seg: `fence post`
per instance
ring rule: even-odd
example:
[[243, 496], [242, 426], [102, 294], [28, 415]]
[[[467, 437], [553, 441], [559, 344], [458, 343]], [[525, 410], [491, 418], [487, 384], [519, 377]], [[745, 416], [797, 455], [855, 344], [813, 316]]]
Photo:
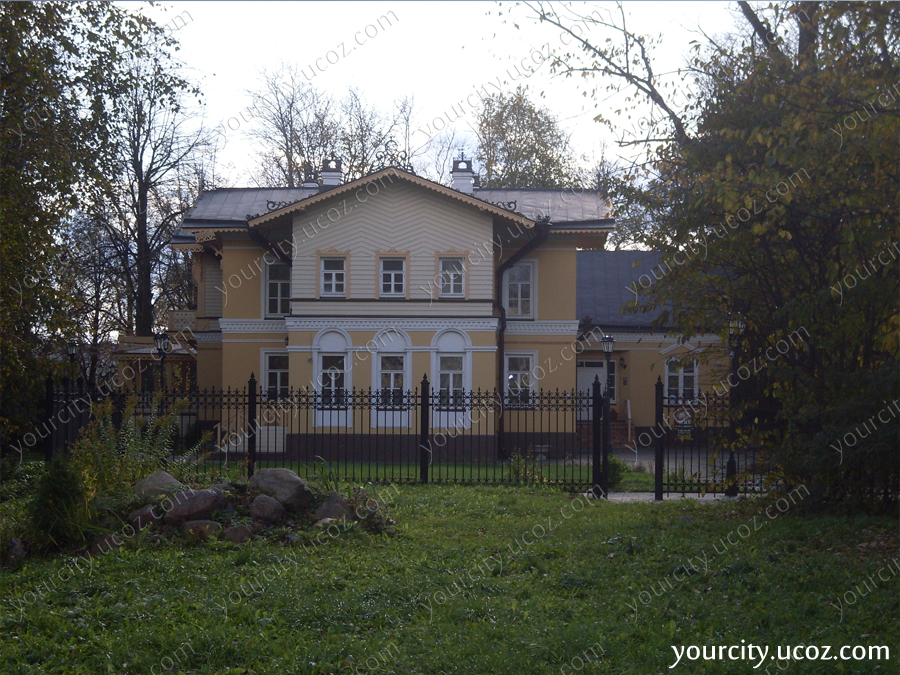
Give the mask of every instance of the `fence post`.
[[248, 478], [252, 477], [255, 469], [256, 453], [256, 433], [257, 411], [257, 382], [255, 378], [255, 374], [251, 372], [251, 376], [248, 385], [247, 442], [248, 470]]
[[426, 375], [424, 375], [421, 383], [420, 404], [420, 431], [419, 448], [420, 470], [420, 482], [424, 484], [429, 482], [429, 468], [430, 458], [429, 445], [430, 421], [429, 417], [430, 407], [430, 386]]
[[664, 453], [664, 442], [663, 444], [664, 432], [663, 393], [663, 383], [660, 375], [655, 386], [655, 418], [656, 424], [659, 430], [659, 436], [655, 435], [655, 498], [658, 502], [663, 500]]
[[47, 438], [45, 446], [45, 462], [50, 463], [53, 457], [54, 451], [55, 424], [53, 418], [55, 412], [54, 399], [54, 382], [51, 376], [48, 375], [45, 382], [45, 404], [47, 428]]
[[609, 455], [612, 449], [611, 434], [611, 393], [608, 385], [603, 395], [603, 422], [602, 426], [603, 430], [602, 449], [602, 478], [601, 489], [604, 495], [604, 498], [608, 499], [609, 491]]
[[603, 416], [603, 398], [599, 376], [596, 376], [592, 385], [592, 474], [593, 494], [598, 500], [605, 497], [600, 486], [603, 482], [602, 428]]

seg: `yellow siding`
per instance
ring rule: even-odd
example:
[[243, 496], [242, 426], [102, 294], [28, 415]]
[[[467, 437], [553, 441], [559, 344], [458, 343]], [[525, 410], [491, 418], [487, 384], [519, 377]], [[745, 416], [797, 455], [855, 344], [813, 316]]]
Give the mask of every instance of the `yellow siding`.
[[227, 318], [259, 318], [263, 316], [261, 307], [264, 272], [262, 268], [265, 249], [253, 247], [248, 240], [245, 242], [226, 242], [223, 246], [222, 275], [224, 282], [225, 296], [222, 317]]
[[537, 260], [538, 300], [538, 320], [549, 321], [574, 320], [580, 318], [576, 316], [576, 253], [574, 247], [568, 250], [559, 250], [552, 240], [547, 244], [551, 250], [538, 249], [529, 256]]
[[[714, 385], [727, 374], [728, 356], [712, 347], [699, 354], [681, 346], [662, 354], [674, 341], [674, 337], [664, 340], [643, 340], [639, 342], [617, 342], [612, 357], [618, 364], [616, 373], [618, 402], [612, 407], [618, 411], [618, 419], [624, 422], [627, 418], [627, 402], [630, 401], [632, 424], [637, 427], [652, 427], [655, 423], [655, 386], [658, 378], [666, 379], [666, 363], [669, 358], [693, 356], [698, 362], [700, 391], [711, 391]], [[585, 350], [578, 358], [603, 361], [605, 357], [600, 349]], [[621, 367], [620, 358], [625, 358], [625, 368]], [[720, 385], [718, 391], [724, 390]]]
[[[251, 373], [255, 374], [258, 381], [262, 381], [262, 365], [261, 354], [263, 349], [284, 351], [286, 334], [274, 334], [268, 333], [264, 337], [257, 334], [230, 334], [226, 335], [222, 345], [223, 373], [223, 387], [228, 387], [242, 389], [246, 386]], [[265, 342], [243, 342], [240, 340], [260, 340], [265, 338]]]

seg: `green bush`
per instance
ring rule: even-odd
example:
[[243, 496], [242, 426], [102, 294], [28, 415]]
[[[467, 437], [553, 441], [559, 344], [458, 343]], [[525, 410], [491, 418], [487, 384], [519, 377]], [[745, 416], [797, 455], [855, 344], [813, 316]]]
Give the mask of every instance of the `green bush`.
[[65, 458], [58, 456], [51, 462], [46, 472], [38, 481], [35, 494], [29, 506], [32, 542], [40, 549], [64, 548], [85, 543], [93, 516], [91, 503], [80, 474]]
[[[122, 422], [118, 429], [113, 421], [113, 409], [109, 401], [99, 405], [89, 426], [72, 448], [71, 457], [72, 465], [81, 475], [88, 494], [92, 498], [109, 493], [130, 493], [133, 483], [157, 470], [165, 470], [184, 483], [196, 472], [196, 462], [169, 462], [168, 458], [177, 429], [177, 412], [158, 417], [155, 404], [151, 413], [145, 420], [135, 414], [137, 398], [128, 401], [122, 413]], [[188, 452], [189, 456], [200, 456], [201, 446], [208, 439], [205, 435], [197, 445]]]
[[128, 402], [122, 415], [123, 422], [118, 430], [113, 422], [113, 412], [111, 402], [105, 402], [96, 409], [95, 416], [84, 433], [74, 445], [71, 452], [71, 464], [80, 475], [85, 489], [91, 499], [106, 491], [122, 491], [130, 488], [134, 481], [162, 467], [166, 458], [166, 449], [170, 444], [175, 428], [174, 418], [170, 416], [157, 417], [154, 411], [146, 421], [139, 420], [134, 414], [137, 401], [133, 399]]
[[612, 455], [608, 456], [609, 488], [612, 489], [616, 487], [622, 480], [626, 472], [630, 472], [632, 470], [627, 463]]
[[536, 460], [533, 447], [529, 446], [527, 450], [523, 450], [518, 447], [514, 448], [510, 454], [509, 467], [509, 474], [512, 481], [517, 484], [546, 483], [548, 479], [544, 476], [540, 461]]

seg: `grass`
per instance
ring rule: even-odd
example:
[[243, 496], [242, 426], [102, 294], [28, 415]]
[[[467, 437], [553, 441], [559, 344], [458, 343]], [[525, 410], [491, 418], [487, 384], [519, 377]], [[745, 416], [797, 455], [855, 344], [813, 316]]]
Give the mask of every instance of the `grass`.
[[27, 673], [475, 673], [549, 674], [573, 663], [592, 673], [640, 674], [677, 672], [713, 674], [766, 672], [746, 662], [683, 662], [675, 670], [672, 645], [740, 645], [742, 639], [775, 650], [777, 645], [889, 645], [890, 662], [790, 662], [790, 673], [896, 673], [900, 609], [895, 575], [838, 612], [836, 599], [885, 567], [897, 554], [897, 521], [867, 517], [799, 517], [800, 503], [772, 521], [760, 499], [705, 506], [687, 499], [658, 505], [593, 503], [554, 490], [495, 487], [401, 486], [390, 510], [400, 529], [398, 537], [373, 537], [355, 529], [337, 533], [301, 533], [301, 546], [257, 541], [241, 547], [214, 541], [189, 545], [137, 535], [123, 547], [61, 577], [65, 559], [34, 561], [0, 579], [0, 673]]
[[[429, 465], [429, 480], [436, 483], [481, 484], [504, 483], [532, 483], [535, 476], [541, 476], [544, 483], [576, 486], [580, 489], [588, 489], [592, 484], [592, 467], [588, 464], [576, 464], [572, 462], [561, 464], [542, 462], [532, 459], [517, 462], [453, 463], [433, 463]], [[420, 467], [417, 463], [333, 462], [327, 465], [342, 483], [374, 482], [379, 483], [419, 483]], [[648, 472], [628, 471], [624, 473], [622, 481], [613, 489], [617, 492], [652, 492], [654, 488], [654, 477], [651, 466]], [[281, 461], [268, 461], [263, 459], [256, 462], [256, 470], [281, 467], [291, 469], [303, 478], [314, 478], [316, 470], [322, 471], [322, 465], [317, 462]], [[197, 464], [193, 471], [198, 474], [205, 472], [219, 475], [222, 471], [222, 464]], [[235, 479], [242, 475], [241, 464], [231, 464]]]

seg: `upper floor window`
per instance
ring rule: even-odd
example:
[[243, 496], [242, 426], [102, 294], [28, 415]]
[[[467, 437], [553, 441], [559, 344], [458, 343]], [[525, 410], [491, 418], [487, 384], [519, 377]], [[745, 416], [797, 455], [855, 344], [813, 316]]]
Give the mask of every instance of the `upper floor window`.
[[405, 260], [394, 258], [383, 258], [381, 261], [381, 296], [405, 296]]
[[675, 359], [667, 360], [666, 396], [671, 400], [684, 399], [695, 399], [698, 395], [698, 369], [697, 362], [693, 360], [682, 362]]
[[321, 258], [321, 285], [320, 292], [321, 296], [342, 297], [346, 296], [346, 262], [345, 258]]
[[289, 386], [289, 367], [288, 369], [289, 358], [287, 354], [277, 354], [274, 353], [266, 355], [266, 381], [267, 391], [269, 398], [280, 398], [288, 396]]
[[464, 258], [440, 258], [439, 283], [440, 297], [460, 297], [464, 296]]
[[517, 264], [507, 270], [505, 275], [504, 294], [505, 304], [508, 318], [515, 319], [534, 319], [534, 261], [525, 261]]
[[266, 297], [267, 307], [267, 316], [284, 316], [290, 314], [290, 284], [291, 266], [281, 263], [267, 264]]

